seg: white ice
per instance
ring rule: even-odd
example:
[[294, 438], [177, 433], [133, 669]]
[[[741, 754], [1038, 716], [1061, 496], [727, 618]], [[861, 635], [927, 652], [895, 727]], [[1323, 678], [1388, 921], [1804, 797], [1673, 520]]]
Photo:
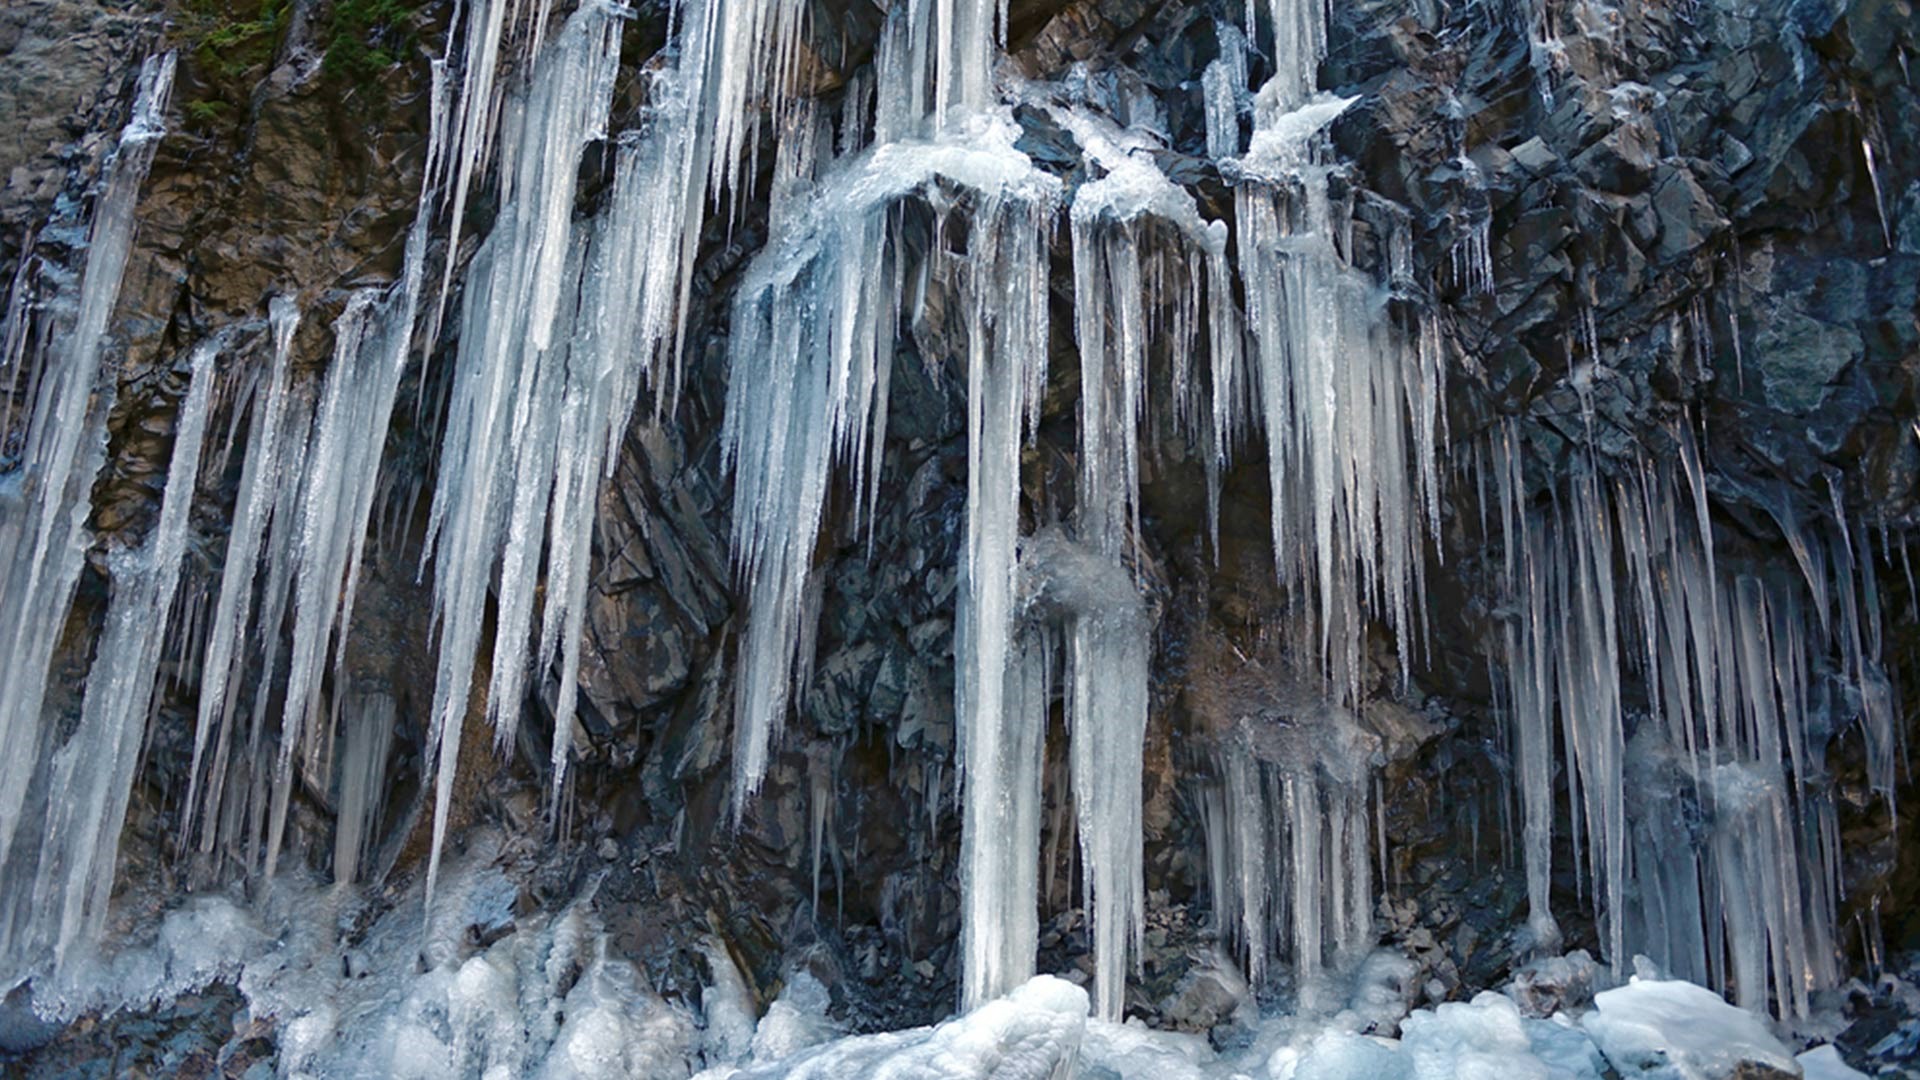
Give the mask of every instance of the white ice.
[[1627, 1077], [1643, 1076], [1663, 1080], [1711, 1080], [1732, 1075], [1739, 1063], [1751, 1062], [1791, 1074], [1799, 1069], [1791, 1053], [1755, 1014], [1729, 1004], [1713, 992], [1682, 980], [1656, 981], [1635, 976], [1624, 986], [1595, 995], [1595, 1010], [1581, 1019], [1582, 1026], [1617, 1070]]

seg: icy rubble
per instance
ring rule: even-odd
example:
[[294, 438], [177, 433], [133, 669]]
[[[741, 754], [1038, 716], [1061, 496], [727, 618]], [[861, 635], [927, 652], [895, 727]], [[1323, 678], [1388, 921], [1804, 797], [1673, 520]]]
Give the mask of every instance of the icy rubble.
[[[281, 1075], [322, 1080], [373, 1075], [438, 1080], [524, 1076], [562, 1079], [639, 1076], [664, 1080], [837, 1080], [858, 1076], [945, 1080], [1592, 1080], [1627, 1074], [1683, 1080], [1729, 1080], [1740, 1063], [1760, 1063], [1794, 1074], [1799, 1067], [1762, 1019], [1690, 983], [1639, 978], [1544, 1019], [1528, 1016], [1514, 998], [1495, 992], [1411, 1010], [1411, 960], [1378, 950], [1346, 976], [1329, 977], [1326, 1007], [1258, 1018], [1245, 1009], [1219, 1051], [1206, 1037], [1091, 1019], [1088, 993], [1067, 980], [1040, 975], [935, 1026], [859, 1036], [840, 1036], [831, 992], [802, 967], [788, 971], [781, 994], [761, 1011], [722, 942], [707, 943], [709, 984], [697, 1009], [653, 992], [640, 970], [616, 948], [597, 912], [592, 888], [559, 911], [525, 910], [515, 857], [499, 834], [483, 829], [445, 869], [426, 938], [422, 939], [423, 881], [388, 907], [369, 908], [352, 890], [287, 878], [266, 905], [247, 911], [223, 896], [198, 897], [163, 917], [150, 944], [94, 957], [54, 994], [37, 983], [35, 1007], [51, 1015], [157, 1006], [217, 980], [235, 982], [248, 1003], [246, 1017], [270, 1022], [277, 1032]], [[1829, 1049], [1801, 1055], [1809, 1076], [1845, 1076], [1845, 1067]]]
[[224, 898], [203, 898], [168, 916], [153, 947], [120, 953], [94, 972], [103, 987], [131, 987], [125, 997], [81, 996], [51, 1004], [64, 1012], [158, 1001], [197, 989], [213, 978], [237, 981], [252, 1016], [277, 1026], [281, 1075], [319, 1080], [379, 1076], [445, 1080], [526, 1076], [566, 1080], [688, 1077], [719, 1050], [709, 1045], [694, 1013], [654, 995], [635, 966], [612, 952], [588, 898], [556, 913], [514, 914], [518, 886], [493, 866], [501, 851], [497, 838], [482, 834], [467, 854], [449, 866], [434, 904], [446, 914], [421, 938], [424, 893], [418, 885], [389, 910], [368, 913], [352, 891], [287, 879], [263, 911], [243, 911]]
[[[1563, 1012], [1544, 1019], [1525, 1016], [1511, 998], [1492, 992], [1409, 1012], [1406, 1004], [1269, 1018], [1252, 1027], [1243, 1049], [1218, 1051], [1204, 1038], [1085, 1018], [1086, 997], [1069, 984], [1041, 975], [1008, 995], [932, 1029], [864, 1036], [826, 1043], [785, 1062], [707, 1074], [718, 1080], [874, 1076], [961, 1080], [972, 1077], [1054, 1077], [1057, 1062], [1071, 1057], [1081, 1078], [1109, 1080], [1596, 1080], [1625, 1073], [1685, 1080], [1728, 1080], [1741, 1062], [1794, 1070], [1793, 1061], [1759, 1018], [1690, 983], [1641, 981], [1603, 994], [1600, 1009], [1578, 1017]], [[1029, 1057], [1008, 1051], [1038, 1031], [1047, 1052]], [[1686, 1033], [1662, 1033], [1648, 1009], [1660, 1010]], [[1639, 1073], [1633, 1064], [1658, 1058], [1662, 1071]]]

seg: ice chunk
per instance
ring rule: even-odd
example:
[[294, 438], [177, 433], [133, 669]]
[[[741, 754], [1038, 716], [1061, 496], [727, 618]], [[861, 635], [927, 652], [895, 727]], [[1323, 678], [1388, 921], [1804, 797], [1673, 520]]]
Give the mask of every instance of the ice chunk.
[[1848, 1065], [1842, 1058], [1837, 1047], [1831, 1044], [1825, 1044], [1802, 1053], [1795, 1058], [1803, 1071], [1804, 1080], [1869, 1080], [1868, 1075]]
[[803, 1050], [828, 1040], [837, 1034], [837, 1027], [828, 1016], [830, 997], [826, 987], [810, 973], [798, 970], [789, 978], [786, 985], [756, 1027], [752, 1042], [752, 1059], [757, 1062], [773, 1062], [783, 1060]]
[[687, 1075], [692, 1031], [685, 1016], [650, 993], [641, 991], [639, 973], [627, 962], [602, 956], [594, 960], [565, 999], [565, 1020], [538, 1074], [541, 1080], [619, 1080], [639, 1076], [669, 1078]]
[[1087, 1025], [1089, 999], [1082, 989], [1053, 976], [1036, 976], [1007, 995], [932, 1028], [849, 1038], [817, 1047], [789, 1061], [752, 1067], [735, 1074], [733, 1080], [838, 1080], [860, 1076], [888, 1077], [897, 1080], [1069, 1080], [1073, 1075]]
[[1518, 1009], [1511, 1000], [1494, 992], [1482, 992], [1469, 1002], [1445, 1002], [1433, 1010], [1417, 1010], [1402, 1023], [1402, 1041], [1418, 1080], [1549, 1080], [1546, 1065], [1533, 1055], [1531, 1042]]
[[1412, 1063], [1396, 1044], [1384, 1039], [1329, 1030], [1317, 1037], [1294, 1064], [1273, 1074], [1275, 1080], [1402, 1080], [1410, 1075]]
[[1288, 103], [1274, 93], [1278, 84], [1270, 81], [1255, 98], [1255, 125], [1248, 150], [1236, 163], [1240, 175], [1281, 182], [1302, 166], [1309, 164], [1314, 138], [1359, 98], [1324, 93], [1304, 101]]
[[1595, 995], [1595, 1010], [1582, 1018], [1582, 1025], [1615, 1069], [1627, 1077], [1643, 1076], [1663, 1080], [1725, 1080], [1736, 1075], [1741, 1065], [1751, 1063], [1792, 1075], [1800, 1070], [1792, 1055], [1757, 1015], [1732, 1005], [1710, 990], [1685, 981], [1655, 981], [1633, 976], [1627, 985]]
[[1150, 1030], [1137, 1020], [1125, 1024], [1090, 1019], [1082, 1044], [1079, 1062], [1082, 1076], [1100, 1076], [1102, 1070], [1127, 1080], [1202, 1080], [1216, 1074], [1216, 1055], [1205, 1035]]
[[748, 1060], [756, 1033], [755, 1008], [752, 994], [723, 942], [709, 938], [702, 948], [713, 979], [701, 995], [704, 1026], [703, 1049], [708, 1062], [740, 1063]]

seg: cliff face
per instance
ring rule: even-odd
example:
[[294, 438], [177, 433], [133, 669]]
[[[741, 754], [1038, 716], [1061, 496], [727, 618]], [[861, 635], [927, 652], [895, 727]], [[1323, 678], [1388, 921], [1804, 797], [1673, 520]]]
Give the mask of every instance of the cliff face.
[[[1566, 544], [1583, 528], [1581, 484], [1651, 505], [1661, 475], [1696, 486], [1710, 551], [1730, 576], [1859, 596], [1892, 687], [1911, 683], [1915, 594], [1905, 552], [1920, 454], [1914, 424], [1920, 345], [1920, 95], [1908, 71], [1918, 24], [1904, 0], [1496, 4], [1371, 0], [1333, 6], [1316, 86], [1353, 101], [1326, 130], [1344, 258], [1382, 285], [1380, 318], [1419, 329], [1445, 358], [1436, 531], [1424, 561], [1424, 633], [1364, 630], [1346, 723], [1367, 742], [1381, 940], [1414, 957], [1419, 1000], [1450, 1000], [1505, 982], [1527, 955], [1528, 890], [1507, 645], [1513, 541], [1500, 514], [1572, 514]], [[732, 549], [733, 488], [722, 448], [730, 312], [750, 259], [768, 243], [776, 147], [771, 123], [759, 133], [752, 196], [704, 228], [684, 327], [686, 375], [669, 408], [637, 407], [593, 520], [571, 777], [556, 820], [545, 817], [559, 674], [534, 673], [513, 742], [494, 747], [478, 676], [446, 817], [453, 843], [498, 844], [523, 918], [586, 897], [658, 993], [692, 999], [718, 978], [701, 940], [718, 937], [764, 1001], [802, 957], [853, 1028], [897, 1028], [950, 1013], [960, 980], [954, 606], [967, 539], [968, 426], [964, 315], [932, 289], [897, 342], [874, 513], [864, 522], [851, 491], [832, 494], [812, 560], [818, 621], [766, 779], [737, 827], [728, 822], [737, 661], [749, 614]], [[91, 549], [56, 670], [55, 693], [77, 697], [108, 600], [108, 551], [154, 528], [194, 343], [222, 336], [211, 440], [169, 646], [121, 845], [115, 932], [138, 932], [189, 891], [251, 881], [251, 852], [177, 853], [201, 682], [197, 670], [242, 479], [249, 402], [275, 359], [270, 296], [300, 304], [290, 370], [317, 380], [335, 363], [334, 325], [355, 291], [399, 279], [429, 153], [434, 61], [458, 26], [448, 4], [32, 1], [1, 13], [0, 170], [0, 279], [41, 298], [81, 264], [89, 197], [143, 53], [171, 45], [181, 59], [172, 119], [138, 203], [136, 243], [111, 323], [116, 395], [90, 513]], [[1249, 437], [1219, 479], [1217, 536], [1210, 535], [1207, 450], [1166, 416], [1178, 349], [1153, 347], [1140, 461], [1140, 532], [1129, 558], [1154, 622], [1142, 793], [1146, 935], [1127, 1010], [1165, 1028], [1212, 1029], [1237, 1000], [1212, 951], [1221, 901], [1208, 844], [1233, 758], [1282, 765], [1257, 732], [1300, 723], [1304, 646], [1283, 628], [1299, 600], [1277, 582], [1267, 450]], [[397, 905], [424, 873], [432, 840], [433, 570], [420, 574], [462, 331], [423, 312], [383, 448], [373, 541], [330, 692], [391, 704], [393, 729], [364, 879], [373, 907]], [[1085, 110], [1154, 134], [1153, 163], [1244, 245], [1233, 176], [1209, 150], [1208, 75], [1248, 17], [1233, 3], [1014, 2], [1002, 79], [1052, 85]], [[1830, 790], [1843, 896], [1831, 914], [1850, 973], [1919, 944], [1920, 847], [1891, 811], [1916, 795], [1903, 765], [1885, 792], [1860, 662], [1839, 645], [1801, 674], [1827, 743], [1801, 777]], [[266, 1059], [282, 1034], [266, 1023], [227, 1031], [231, 992], [216, 987], [132, 1033], [125, 1018], [53, 1032], [0, 1026], [31, 1066], [76, 1069], [123, 1042], [158, 1069]], [[1035, 439], [1019, 461], [1028, 531], [1071, 516], [1080, 451], [1073, 233], [1062, 221], [1049, 256], [1050, 366]], [[1043, 768], [1040, 969], [1091, 969], [1059, 714]], [[671, 28], [663, 5], [642, 5], [624, 25], [610, 132], [581, 161], [574, 215], [583, 222], [609, 205], [619, 128], [637, 123]], [[876, 56], [884, 9], [813, 3], [796, 79], [835, 109]], [[1567, 946], [1610, 951], [1592, 913], [1592, 855], [1564, 822], [1548, 835], [1551, 899]], [[344, 802], [330, 768], [300, 774], [285, 863], [325, 879]], [[425, 254], [427, 281], [448, 273], [456, 312], [506, 193], [483, 171], [451, 245], [443, 228]], [[1083, 134], [1029, 101], [1015, 108], [1022, 152], [1072, 189], [1091, 181]], [[1623, 660], [1619, 712], [1650, 729], [1673, 693], [1645, 663]], [[1571, 726], [1545, 784], [1556, 807], [1583, 797]], [[0, 467], [18, 468], [28, 390], [17, 385]], [[1658, 787], [1677, 816], [1702, 813], [1697, 789]], [[1907, 693], [1891, 723], [1903, 748], [1920, 735]], [[1244, 102], [1232, 112], [1236, 147], [1256, 122]], [[1258, 87], [1274, 65], [1257, 47], [1246, 62]], [[1657, 793], [1630, 771], [1628, 804]], [[504, 79], [524, 78], [525, 53], [509, 53]], [[1866, 584], [1830, 580], [1844, 559]]]

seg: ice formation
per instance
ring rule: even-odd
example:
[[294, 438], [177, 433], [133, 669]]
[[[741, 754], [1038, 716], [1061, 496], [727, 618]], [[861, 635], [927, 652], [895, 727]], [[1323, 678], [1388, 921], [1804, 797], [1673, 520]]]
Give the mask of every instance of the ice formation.
[[[1371, 963], [1376, 745], [1356, 721], [1369, 623], [1394, 632], [1404, 684], [1422, 643], [1428, 541], [1439, 533], [1445, 373], [1437, 328], [1412, 315], [1411, 220], [1342, 184], [1323, 133], [1355, 100], [1317, 91], [1327, 34], [1323, 4], [1252, 3], [1200, 80], [1207, 151], [1233, 189], [1235, 236], [1160, 170], [1152, 122], [1122, 128], [1080, 98], [995, 81], [1006, 8], [955, 0], [893, 4], [872, 66], [853, 75], [837, 117], [812, 98], [800, 0], [687, 0], [667, 62], [641, 75], [647, 102], [634, 131], [610, 132], [626, 7], [588, 0], [550, 32], [547, 0], [475, 0], [446, 58], [435, 63], [427, 165], [400, 281], [345, 297], [324, 378], [295, 370], [293, 336], [325, 301], [274, 297], [264, 378], [251, 390], [240, 484], [206, 641], [179, 840], [205, 869], [274, 877], [301, 783], [335, 792], [334, 882], [368, 877], [398, 708], [386, 687], [352, 684], [343, 663], [396, 394], [418, 338], [438, 341], [459, 258], [425, 301], [426, 254], [438, 226], [454, 251], [476, 183], [498, 168], [497, 220], [467, 267], [422, 573], [433, 575], [437, 667], [427, 765], [436, 791], [428, 870], [418, 895], [336, 967], [325, 937], [351, 895], [289, 880], [282, 902], [315, 904], [300, 933], [263, 945], [232, 909], [192, 905], [162, 927], [161, 993], [235, 968], [184, 940], [203, 923], [251, 950], [240, 982], [256, 1008], [282, 1017], [288, 1070], [357, 1074], [836, 1076], [866, 1067], [904, 1075], [1065, 1077], [1079, 1058], [1124, 1076], [1339, 1076], [1599, 1075], [1599, 1063], [1722, 1055], [1660, 1025], [1676, 1010], [1738, 1027], [1742, 1052], [1773, 1054], [1750, 1011], [1808, 1014], [1814, 991], [1836, 982], [1837, 816], [1822, 786], [1826, 737], [1858, 714], [1874, 786], [1890, 800], [1898, 758], [1871, 537], [1834, 510], [1814, 525], [1783, 494], [1755, 493], [1793, 549], [1800, 579], [1773, 579], [1716, 555], [1700, 450], [1682, 428], [1670, 463], [1585, 460], [1566, 489], [1535, 497], [1515, 424], [1492, 447], [1509, 614], [1500, 625], [1534, 950], [1553, 951], [1553, 834], [1565, 826], [1615, 968], [1642, 949], [1678, 975], [1734, 993], [1741, 1010], [1683, 982], [1611, 990], [1584, 1024], [1528, 1019], [1499, 994], [1404, 1015], [1400, 988], [1343, 1000], [1341, 978]], [[733, 481], [732, 551], [745, 608], [737, 639], [731, 818], [745, 817], [810, 680], [823, 540], [873, 527], [896, 354], [935, 291], [955, 324], [914, 343], [926, 364], [965, 375], [968, 493], [956, 615], [962, 1016], [933, 1029], [832, 1041], [823, 992], [799, 976], [762, 1019], [722, 949], [702, 1016], [657, 998], [578, 905], [471, 951], [448, 928], [499, 915], [501, 885], [483, 872], [442, 873], [463, 731], [480, 700], [497, 743], [513, 741], [530, 688], [556, 672], [550, 817], [565, 792], [598, 499], [643, 394], [671, 415], [706, 218], [750, 202], [763, 124], [775, 143], [766, 245], [743, 274], [731, 314], [723, 453]], [[172, 77], [172, 56], [151, 59], [98, 197], [85, 270], [43, 372], [21, 469], [0, 487], [0, 628], [0, 980], [93, 946], [111, 893], [116, 847], [181, 572], [221, 337], [194, 348], [159, 516], [144, 546], [111, 555], [112, 600], [72, 733], [55, 747], [47, 674], [86, 557], [89, 492], [105, 456], [107, 331]], [[1144, 924], [1141, 772], [1154, 644], [1140, 551], [1143, 424], [1169, 410], [1205, 460], [1216, 521], [1222, 472], [1251, 430], [1265, 436], [1274, 563], [1306, 654], [1298, 698], [1237, 721], [1204, 810], [1214, 919], [1260, 985], [1285, 962], [1304, 1019], [1250, 1064], [1118, 1025]], [[1070, 517], [1023, 531], [1022, 452], [1038, 426], [1050, 359], [1049, 258], [1063, 207], [1072, 244], [1079, 446]], [[1035, 972], [1045, 740], [1059, 699], [1095, 967], [1087, 993]], [[1081, 148], [1085, 180], [1072, 190], [1021, 151], [1012, 99], [1046, 108]], [[1476, 200], [1460, 221], [1455, 280], [1470, 295], [1492, 291], [1490, 219], [1471, 159], [1455, 163]], [[604, 143], [612, 186], [579, 214], [582, 155]], [[1541, 64], [1558, 48], [1543, 6], [1531, 30]], [[29, 338], [15, 309], [3, 335], [14, 364]], [[1370, 1008], [1400, 1027], [1397, 1041], [1360, 1030]], [[830, 790], [814, 806], [816, 885]], [[1257, 38], [1273, 78], [1247, 85]], [[1591, 368], [1575, 380], [1591, 420]]]
[[[1820, 532], [1804, 529], [1785, 498], [1763, 498], [1800, 560], [1801, 577], [1761, 577], [1716, 554], [1698, 448], [1684, 427], [1666, 464], [1643, 459], [1612, 480], [1590, 466], [1545, 506], [1531, 506], [1522, 446], [1510, 430], [1499, 436], [1495, 456], [1513, 617], [1504, 627], [1535, 936], [1550, 943], [1554, 924], [1545, 905], [1555, 813], [1552, 774], [1556, 729], [1566, 764], [1577, 869], [1591, 883], [1608, 955], [1617, 969], [1635, 952], [1645, 952], [1680, 977], [1734, 990], [1742, 1006], [1806, 1016], [1812, 992], [1837, 978], [1832, 927], [1838, 901], [1836, 812], [1821, 784], [1826, 744], [1850, 698], [1865, 737], [1871, 781], [1890, 796], [1892, 723], [1879, 662], [1873, 557], [1838, 513]], [[1644, 712], [1627, 704], [1622, 686], [1632, 670], [1643, 674], [1650, 692]]]
[[[201, 804], [200, 790], [207, 751], [217, 725], [220, 735], [209, 783], [217, 789], [225, 776], [239, 694], [228, 692], [239, 676], [252, 615], [254, 584], [271, 523], [277, 515], [281, 526], [271, 534], [278, 548], [269, 560], [277, 566], [286, 566], [285, 548], [295, 531], [287, 521], [294, 512], [294, 500], [285, 495], [298, 491], [313, 401], [292, 401], [291, 351], [302, 314], [297, 303], [289, 297], [275, 296], [269, 304], [274, 355], [265, 381], [256, 388], [240, 485], [205, 656], [193, 752], [181, 830], [183, 848], [190, 840]], [[201, 821], [201, 852], [211, 851], [218, 830], [209, 823]], [[218, 791], [208, 794], [209, 819], [219, 804]]]
[[[176, 64], [172, 52], [149, 58], [142, 66], [132, 114], [109, 161], [89, 232], [86, 265], [64, 334], [40, 338], [63, 346], [38, 360], [43, 372], [21, 468], [0, 487], [0, 624], [8, 642], [0, 652], [0, 894], [0, 980], [10, 982], [52, 953], [57, 960], [98, 933], [111, 887], [119, 833], [158, 667], [157, 652], [177, 578], [205, 423], [214, 344], [202, 345], [192, 360], [193, 378], [181, 410], [162, 514], [144, 551], [117, 553], [112, 569], [117, 582], [107, 634], [114, 638], [82, 703], [80, 726], [61, 743], [46, 695], [50, 661], [68, 615], [90, 540], [85, 528], [94, 481], [105, 460], [106, 420], [115, 393], [101, 377], [108, 327], [132, 244], [136, 201], [163, 127]], [[19, 845], [23, 829], [38, 840]], [[16, 308], [8, 322], [27, 316]], [[6, 337], [25, 331], [9, 325]]]
[[1711, 991], [1682, 980], [1656, 981], [1633, 976], [1628, 985], [1596, 994], [1594, 1011], [1582, 1018], [1582, 1026], [1617, 1070], [1624, 1075], [1653, 1075], [1681, 1080], [1695, 1080], [1732, 1075], [1743, 1062], [1792, 1074], [1797, 1068], [1793, 1057], [1758, 1016], [1730, 1005]]
[[1345, 969], [1372, 947], [1373, 876], [1371, 803], [1372, 760], [1378, 750], [1378, 738], [1360, 728], [1346, 709], [1315, 694], [1306, 694], [1279, 704], [1275, 713], [1240, 719], [1217, 767], [1222, 782], [1208, 794], [1204, 815], [1210, 883], [1215, 924], [1244, 957], [1251, 981], [1263, 983], [1278, 956], [1288, 958], [1298, 1007], [1323, 1007], [1329, 999], [1328, 960]]
[[[1075, 190], [1070, 214], [1074, 257], [1076, 340], [1080, 348], [1082, 452], [1078, 527], [1083, 538], [1117, 560], [1139, 528], [1139, 429], [1147, 412], [1151, 357], [1164, 353], [1169, 359], [1173, 411], [1200, 438], [1208, 469], [1210, 531], [1216, 543], [1220, 474], [1232, 451], [1246, 400], [1242, 323], [1233, 295], [1225, 222], [1204, 220], [1193, 197], [1168, 179], [1152, 158], [1153, 142], [1088, 112], [1060, 109], [1061, 119], [1082, 147], [1089, 170], [1100, 175]], [[1208, 362], [1204, 382], [1191, 367], [1203, 331]], [[1172, 298], [1165, 312], [1157, 301]], [[1205, 413], [1197, 407], [1206, 391]]]
[[[1236, 187], [1240, 274], [1245, 287], [1269, 456], [1275, 559], [1283, 581], [1298, 589], [1331, 683], [1357, 697], [1360, 627], [1371, 612], [1398, 634], [1403, 677], [1410, 668], [1420, 623], [1426, 535], [1438, 528], [1439, 484], [1437, 462], [1443, 384], [1439, 343], [1431, 329], [1398, 326], [1388, 290], [1349, 264], [1353, 253], [1341, 250], [1339, 216], [1352, 211], [1330, 201], [1327, 167], [1314, 164], [1315, 134], [1350, 103], [1347, 99], [1318, 99], [1294, 111], [1280, 112], [1272, 83], [1261, 94], [1251, 148], [1238, 164], [1244, 178]], [[1402, 225], [1391, 239], [1385, 261], [1396, 285], [1406, 270]]]
[[116, 869], [120, 834], [144, 737], [188, 537], [189, 518], [207, 426], [218, 342], [208, 341], [196, 346], [190, 361], [190, 385], [179, 407], [174, 442], [158, 519], [141, 547], [112, 552], [108, 562], [114, 586], [97, 654], [88, 676], [77, 726], [40, 764], [48, 790], [41, 836], [32, 848], [15, 848], [0, 895], [4, 955], [18, 963], [51, 952], [56, 978], [70, 973], [71, 954], [93, 949], [105, 922]]
[[272, 877], [283, 840], [297, 757], [323, 757], [331, 743], [322, 696], [323, 678], [343, 645], [366, 547], [384, 440], [367, 439], [366, 432], [387, 430], [406, 360], [418, 278], [418, 264], [384, 301], [375, 289], [353, 294], [335, 325], [335, 356], [316, 401], [299, 485], [287, 605], [294, 617], [287, 666], [286, 697], [273, 773], [262, 873]]
[[[133, 239], [137, 199], [164, 127], [175, 67], [174, 54], [168, 52], [143, 62], [132, 114], [107, 165], [88, 234], [88, 258], [62, 334], [40, 336], [39, 341], [60, 343], [37, 361], [42, 373], [20, 468], [0, 483], [0, 560], [6, 576], [0, 580], [0, 622], [7, 646], [0, 650], [0, 867], [5, 867], [27, 806], [30, 787], [46, 751], [43, 709], [50, 662], [69, 609], [88, 546], [85, 526], [93, 483], [104, 462], [106, 421], [114, 390], [100, 385], [107, 333]], [[5, 338], [27, 340], [27, 310], [17, 307], [9, 310]]]
[[[506, 102], [502, 140], [502, 212], [469, 272], [462, 318], [462, 347], [443, 438], [440, 474], [430, 514], [439, 662], [429, 741], [437, 748], [434, 841], [428, 881], [436, 879], [487, 602], [498, 564], [498, 594], [486, 712], [501, 745], [512, 740], [534, 651], [534, 600], [544, 546], [549, 578], [567, 583], [569, 592], [549, 602], [539, 648], [542, 667], [551, 662], [562, 623], [576, 607], [588, 532], [562, 533], [581, 524], [577, 503], [596, 499], [605, 433], [585, 429], [585, 414], [596, 386], [611, 390], [593, 348], [593, 327], [575, 330], [589, 245], [572, 224], [580, 154], [588, 141], [604, 137], [618, 55], [620, 11], [600, 3], [583, 5], [540, 55], [528, 90]], [[570, 715], [554, 742], [561, 763]]]

